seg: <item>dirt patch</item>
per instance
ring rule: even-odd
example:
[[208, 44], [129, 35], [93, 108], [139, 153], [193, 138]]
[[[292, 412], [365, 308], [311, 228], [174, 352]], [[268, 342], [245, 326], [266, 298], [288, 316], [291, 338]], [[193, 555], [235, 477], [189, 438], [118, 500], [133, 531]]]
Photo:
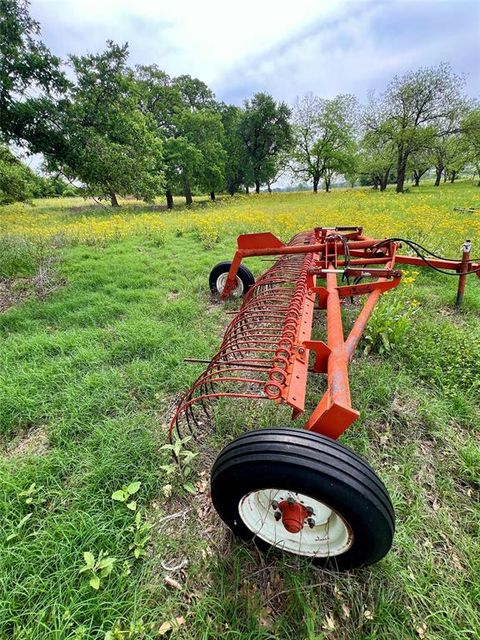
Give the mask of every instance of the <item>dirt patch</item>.
[[0, 278], [0, 314], [6, 311], [10, 308], [32, 298], [43, 299], [59, 288], [66, 285], [66, 280], [60, 277], [54, 268], [54, 260], [51, 257], [39, 265], [37, 272], [34, 276], [27, 278]]
[[18, 458], [33, 455], [38, 456], [44, 455], [50, 448], [48, 437], [45, 431], [42, 427], [38, 427], [25, 432], [10, 442], [6, 447], [3, 454], [8, 458]]
[[4, 312], [13, 306], [19, 304], [33, 295], [32, 286], [31, 282], [34, 278], [19, 278], [15, 279], [0, 279], [0, 313]]

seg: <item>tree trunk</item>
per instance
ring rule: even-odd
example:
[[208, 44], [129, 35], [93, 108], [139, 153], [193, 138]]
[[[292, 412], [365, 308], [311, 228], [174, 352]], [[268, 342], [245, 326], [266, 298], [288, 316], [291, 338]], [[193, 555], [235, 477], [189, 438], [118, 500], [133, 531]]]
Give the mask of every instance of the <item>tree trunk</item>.
[[452, 183], [454, 183], [454, 180], [455, 182], [457, 172], [454, 170], [453, 169], [451, 174], [450, 181]]
[[406, 166], [408, 158], [405, 154], [399, 152], [397, 167], [397, 181], [396, 192], [401, 194], [404, 190], [404, 186], [406, 174]]
[[216, 192], [212, 191], [210, 193], [210, 199], [213, 201], [215, 201], [215, 193]]
[[319, 177], [315, 176], [313, 179], [313, 192], [316, 193], [318, 192]]
[[436, 167], [436, 177], [435, 181], [434, 186], [438, 187], [440, 184], [441, 178], [443, 171], [443, 167]]
[[166, 192], [167, 209], [173, 209], [174, 204], [172, 191], [169, 189], [167, 189]]
[[186, 205], [188, 206], [192, 205], [193, 201], [191, 190], [190, 186], [188, 182], [184, 182], [184, 194], [186, 201]]
[[374, 177], [373, 180], [373, 188], [374, 190], [378, 190], [379, 185], [380, 181], [378, 177]]
[[444, 183], [447, 182], [448, 173], [446, 169], [444, 172]]
[[271, 186], [269, 182], [267, 185], [268, 193], [271, 194], [272, 192]]
[[256, 194], [259, 194], [260, 192], [260, 182], [256, 181], [255, 184], [255, 190]]
[[110, 192], [111, 206], [114, 207], [118, 207], [120, 206], [118, 202], [117, 196], [116, 195], [114, 191]]
[[420, 177], [421, 177], [419, 173], [416, 171], [414, 171], [414, 185], [415, 187], [419, 187]]
[[245, 191], [246, 195], [249, 195], [249, 189], [248, 184], [245, 188]]
[[380, 189], [382, 192], [386, 190], [388, 182], [390, 171], [390, 169], [388, 169], [385, 173], [380, 179]]
[[325, 181], [325, 189], [327, 193], [330, 192], [330, 188], [331, 180], [330, 178], [326, 178]]

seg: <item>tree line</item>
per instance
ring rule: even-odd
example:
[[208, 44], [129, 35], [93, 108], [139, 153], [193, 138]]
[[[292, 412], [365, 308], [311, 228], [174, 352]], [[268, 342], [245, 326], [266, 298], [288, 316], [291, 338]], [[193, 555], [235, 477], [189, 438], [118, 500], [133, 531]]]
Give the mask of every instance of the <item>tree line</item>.
[[[218, 192], [259, 191], [285, 174], [311, 184], [315, 193], [322, 185], [329, 192], [333, 180], [342, 176], [353, 185], [358, 181], [382, 190], [392, 181], [400, 193], [411, 175], [416, 186], [429, 170], [435, 169], [436, 185], [448, 177], [452, 182], [466, 166], [480, 175], [480, 109], [476, 101], [468, 100], [464, 93], [464, 78], [455, 74], [448, 64], [417, 70], [394, 78], [380, 95], [372, 94], [364, 107], [351, 95], [340, 95], [328, 100], [309, 94], [289, 106], [260, 91], [240, 107], [219, 102], [204, 81], [185, 75], [171, 77], [155, 64], [130, 67], [128, 46], [108, 41], [103, 53], [71, 56], [65, 61], [52, 54], [40, 38], [40, 25], [30, 17], [28, 0], [0, 0], [0, 200], [18, 199], [34, 187], [47, 192], [67, 182], [89, 195], [109, 199], [113, 206], [118, 206], [118, 196], [130, 195], [149, 201], [164, 193], [168, 207], [173, 208], [173, 196], [182, 194], [190, 205], [193, 193], [209, 193], [213, 200]], [[41, 153], [50, 182], [41, 183], [9, 151], [12, 144], [30, 154]]]

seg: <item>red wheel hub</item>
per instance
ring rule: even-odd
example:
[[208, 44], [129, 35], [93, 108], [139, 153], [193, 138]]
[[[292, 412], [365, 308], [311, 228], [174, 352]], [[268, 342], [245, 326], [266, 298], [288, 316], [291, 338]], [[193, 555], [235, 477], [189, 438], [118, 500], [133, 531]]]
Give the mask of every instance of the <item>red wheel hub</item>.
[[305, 520], [308, 516], [308, 512], [306, 508], [303, 504], [296, 502], [291, 502], [284, 500], [279, 503], [278, 507], [282, 515], [282, 523], [285, 529], [291, 533], [298, 533], [303, 529]]

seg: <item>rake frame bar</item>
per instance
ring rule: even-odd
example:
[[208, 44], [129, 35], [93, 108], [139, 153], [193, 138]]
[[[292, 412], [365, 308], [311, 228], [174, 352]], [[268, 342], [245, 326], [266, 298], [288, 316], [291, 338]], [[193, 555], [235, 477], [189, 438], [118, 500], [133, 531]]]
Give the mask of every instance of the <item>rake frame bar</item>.
[[[221, 297], [227, 299], [237, 285], [237, 273], [243, 259], [248, 257], [277, 256], [276, 260], [248, 292], [240, 309], [230, 322], [219, 350], [190, 389], [181, 399], [170, 425], [170, 434], [175, 427], [181, 436], [180, 423], [183, 418], [193, 434], [193, 425], [198, 425], [197, 408], [210, 420], [207, 402], [213, 399], [231, 397], [258, 400], [268, 399], [290, 405], [293, 420], [305, 412], [305, 399], [309, 370], [310, 352], [314, 352], [313, 372], [327, 375], [327, 389], [304, 425], [306, 429], [337, 439], [358, 417], [360, 413], [351, 406], [348, 367], [375, 306], [383, 293], [399, 285], [402, 275], [395, 265], [404, 264], [426, 267], [423, 258], [398, 254], [401, 244], [394, 239], [378, 240], [363, 235], [362, 227], [325, 227], [299, 233], [286, 244], [270, 233], [245, 234], [238, 237], [237, 247]], [[345, 339], [342, 318], [342, 299], [367, 296], [349, 333]], [[450, 269], [460, 273], [476, 270], [480, 266], [468, 261], [465, 249], [462, 261], [429, 258], [428, 263], [437, 268]], [[315, 307], [325, 312], [326, 341], [312, 339]], [[464, 277], [460, 276], [463, 297]]]

